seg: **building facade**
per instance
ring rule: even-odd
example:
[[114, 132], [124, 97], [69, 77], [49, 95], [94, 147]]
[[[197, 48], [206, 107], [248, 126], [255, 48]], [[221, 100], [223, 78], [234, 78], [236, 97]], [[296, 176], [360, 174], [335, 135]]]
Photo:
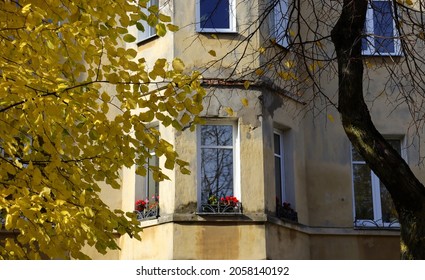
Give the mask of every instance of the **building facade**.
[[[305, 75], [291, 41], [295, 36], [291, 30], [298, 30], [308, 36], [309, 29], [304, 26], [295, 27], [291, 22], [291, 3], [285, 0], [218, 0], [214, 1], [198, 0], [176, 1], [150, 0], [151, 5], [158, 5], [164, 13], [170, 15], [180, 30], [159, 38], [152, 27], [138, 33], [138, 41], [128, 46], [137, 48], [141, 56], [151, 63], [158, 57], [168, 58], [179, 57], [184, 61], [187, 68], [201, 70], [208, 93], [204, 100], [204, 109], [201, 114], [205, 121], [192, 132], [188, 130], [178, 131], [153, 122], [166, 140], [173, 144], [180, 157], [190, 163], [191, 175], [184, 175], [174, 170], [166, 170], [169, 181], [155, 182], [150, 174], [143, 178], [135, 174], [135, 168], [123, 169], [122, 189], [104, 192], [105, 199], [113, 206], [128, 211], [134, 210], [136, 201], [149, 199], [149, 204], [140, 208], [140, 222], [144, 229], [141, 242], [124, 236], [118, 241], [122, 250], [102, 256], [92, 253], [93, 258], [126, 259], [399, 259], [399, 227], [389, 194], [358, 154], [353, 150], [343, 130], [336, 109], [318, 100], [313, 106], [310, 98], [316, 94], [309, 82], [297, 83], [287, 77]], [[371, 113], [378, 129], [400, 152], [421, 180], [425, 180], [417, 164], [420, 145], [410, 145], [416, 141], [413, 134], [409, 134], [409, 111], [404, 105], [391, 107], [391, 101], [396, 95], [382, 93], [386, 80], [385, 72], [378, 68], [368, 72], [369, 81], [365, 95], [371, 106]], [[394, 39], [381, 42], [367, 41], [364, 48], [365, 60], [381, 59], [399, 52], [399, 43]], [[337, 76], [329, 74], [320, 76], [322, 88], [331, 98], [337, 91]], [[387, 26], [383, 32], [394, 32], [393, 25], [378, 21], [370, 10], [367, 28], [374, 24]], [[149, 165], [164, 167], [163, 159], [152, 156]], [[388, 8], [385, 1], [373, 1], [382, 6], [381, 12], [387, 20]], [[274, 75], [263, 72], [268, 61], [274, 61], [268, 69], [275, 67]], [[287, 72], [279, 71], [279, 67], [286, 67]], [[305, 11], [311, 8], [306, 2]]]

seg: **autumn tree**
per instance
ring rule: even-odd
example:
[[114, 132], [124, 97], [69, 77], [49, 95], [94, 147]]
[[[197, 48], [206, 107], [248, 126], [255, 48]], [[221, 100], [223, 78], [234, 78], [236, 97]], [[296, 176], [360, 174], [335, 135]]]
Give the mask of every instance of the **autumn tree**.
[[164, 140], [156, 129], [146, 126], [155, 118], [165, 125], [179, 129], [192, 126], [198, 119], [195, 115], [202, 110], [200, 102], [204, 93], [200, 85], [198, 72], [184, 74], [184, 63], [178, 59], [170, 61], [160, 58], [150, 66], [137, 50], [126, 47], [126, 43], [135, 42], [135, 29], [143, 30], [149, 26], [156, 27], [157, 35], [163, 36], [169, 31], [176, 31], [177, 27], [171, 23], [171, 19], [156, 6], [146, 7], [148, 0], [79, 0], [75, 1], [41, 0], [0, 0], [0, 149], [0, 208], [1, 230], [9, 233], [0, 239], [0, 259], [87, 258], [80, 250], [85, 246], [93, 246], [101, 253], [118, 248], [116, 237], [125, 234], [140, 239], [140, 229], [133, 213], [126, 213], [117, 209], [110, 209], [100, 198], [100, 184], [105, 183], [113, 188], [120, 188], [120, 171], [122, 167], [138, 166], [137, 173], [143, 176], [150, 168], [157, 180], [167, 179], [160, 169], [145, 165], [152, 153], [165, 157], [165, 168], [179, 168], [184, 173], [188, 172], [186, 163], [178, 157], [171, 144]]
[[[367, 8], [367, 1], [344, 1], [340, 17], [331, 33], [331, 39], [335, 46], [338, 66], [339, 91], [338, 100], [338, 110], [341, 116], [343, 127], [352, 144], [363, 157], [371, 168], [378, 176], [390, 193], [397, 211], [401, 227], [401, 250], [402, 258], [409, 259], [425, 259], [425, 189], [423, 185], [415, 176], [407, 164], [402, 158], [375, 128], [363, 96], [363, 82], [364, 62], [362, 58], [362, 40]], [[423, 32], [422, 15], [419, 15], [420, 21], [416, 23], [414, 14], [419, 13], [411, 8], [414, 3], [401, 3], [393, 2], [394, 19], [398, 24], [405, 62], [409, 68], [406, 74], [412, 85], [418, 85], [417, 91], [405, 91], [403, 87], [403, 81], [399, 81], [401, 93], [409, 104], [415, 106], [411, 111], [413, 118], [417, 116], [418, 110], [415, 95], [422, 95], [423, 79], [417, 76], [423, 69], [422, 60], [412, 45], [410, 41], [422, 36]], [[405, 22], [397, 16], [400, 9], [410, 17]], [[419, 119], [413, 119], [417, 124], [423, 120], [421, 115]], [[421, 10], [424, 3], [418, 3]]]
[[[339, 112], [343, 128], [356, 151], [360, 154], [387, 189], [394, 203], [401, 227], [401, 257], [407, 259], [425, 259], [425, 188], [399, 154], [388, 142], [375, 127], [371, 117], [368, 105], [364, 98], [364, 93], [371, 81], [368, 82], [369, 72], [382, 71], [387, 80], [382, 86], [382, 93], [390, 93], [396, 96], [396, 103], [387, 109], [391, 111], [402, 103], [410, 110], [411, 128], [416, 130], [415, 135], [420, 136], [424, 123], [424, 63], [423, 42], [425, 38], [425, 25], [423, 12], [425, 7], [424, 1], [398, 0], [369, 1], [359, 0], [329, 1], [325, 0], [309, 0], [297, 1], [271, 0], [261, 1], [251, 9], [258, 10], [259, 18], [250, 25], [242, 27], [237, 31], [245, 36], [237, 39], [237, 47], [243, 50], [234, 65], [226, 67], [235, 69], [226, 79], [245, 80], [244, 84], [246, 88], [255, 83], [269, 83], [290, 93], [302, 93], [291, 96], [307, 104], [306, 108], [312, 115], [325, 111], [331, 107]], [[338, 78], [338, 93], [327, 91], [327, 82]], [[225, 57], [218, 57], [205, 66], [208, 68], [221, 63]], [[381, 22], [381, 27], [369, 28], [374, 21]], [[252, 48], [259, 37], [262, 45], [258, 48]], [[231, 56], [236, 53], [236, 49], [230, 49], [226, 56]], [[245, 59], [243, 71], [238, 70], [242, 59]], [[250, 66], [246, 61], [250, 57], [254, 58]], [[262, 63], [258, 66], [253, 61], [257, 59]], [[248, 1], [239, 1], [240, 5], [248, 4]], [[331, 122], [334, 116], [328, 115]], [[382, 57], [379, 52], [386, 53]]]

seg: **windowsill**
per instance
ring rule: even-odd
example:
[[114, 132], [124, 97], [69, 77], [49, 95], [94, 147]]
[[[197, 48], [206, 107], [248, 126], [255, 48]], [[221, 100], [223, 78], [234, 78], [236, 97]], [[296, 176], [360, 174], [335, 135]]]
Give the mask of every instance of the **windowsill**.
[[195, 212], [196, 215], [203, 216], [214, 216], [218, 217], [233, 216], [243, 216], [243, 213], [217, 213], [201, 212]]
[[155, 35], [149, 37], [144, 39], [137, 42], [137, 46], [141, 46], [146, 44], [159, 38], [159, 36], [155, 34]]
[[289, 43], [285, 44], [286, 43], [278, 42], [275, 38], [271, 38], [270, 41], [271, 44], [279, 48], [284, 50], [289, 51], [290, 48], [289, 47], [290, 44]]
[[196, 30], [197, 33], [204, 34], [223, 34], [236, 35], [239, 33], [236, 31], [225, 31], [209, 30]]
[[395, 54], [389, 53], [385, 53], [381, 54], [377, 53], [362, 53], [362, 56], [368, 58], [366, 57], [386, 58], [391, 57], [396, 58], [403, 57], [403, 54], [401, 53], [393, 53]]
[[383, 231], [381, 230], [388, 231], [400, 231], [400, 227], [378, 227], [360, 226], [354, 226], [353, 230], [358, 230], [375, 231]]
[[262, 213], [246, 213], [238, 215], [217, 216], [213, 215], [204, 215], [201, 213], [181, 214], [176, 213], [172, 214], [167, 214], [163, 215], [157, 219], [141, 221], [141, 227], [145, 228], [164, 225], [170, 223], [177, 223], [182, 224], [187, 223], [191, 224], [216, 223], [221, 225], [225, 225], [238, 223], [257, 224], [269, 223], [289, 229], [310, 235], [322, 235], [351, 236], [399, 236], [399, 229], [394, 228], [390, 228], [390, 230], [378, 228], [372, 230], [349, 227], [324, 227], [310, 226], [298, 223], [289, 222], [280, 218]]

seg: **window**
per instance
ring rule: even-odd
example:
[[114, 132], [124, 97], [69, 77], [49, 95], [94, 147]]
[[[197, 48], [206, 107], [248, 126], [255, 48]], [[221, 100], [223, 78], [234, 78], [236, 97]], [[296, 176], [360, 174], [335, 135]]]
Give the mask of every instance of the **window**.
[[288, 0], [278, 0], [273, 8], [272, 19], [273, 32], [272, 36], [276, 39], [276, 43], [284, 47], [289, 47], [289, 23], [288, 4]]
[[[353, 178], [354, 196], [355, 226], [362, 227], [399, 227], [399, 225], [396, 211], [390, 195], [386, 188], [380, 181], [378, 177], [374, 174], [360, 155], [352, 147], [352, 166]], [[387, 140], [397, 152], [401, 153], [401, 141], [398, 139]]]
[[196, 5], [196, 28], [198, 32], [236, 32], [236, 16], [235, 18], [236, 3], [235, 5], [236, 0], [197, 0]]
[[280, 206], [286, 201], [285, 188], [284, 165], [283, 144], [283, 134], [275, 130], [274, 135], [274, 156], [275, 178], [276, 203]]
[[[156, 36], [156, 31], [155, 27], [148, 25], [146, 21], [143, 21], [144, 31], [138, 30], [138, 41], [136, 42], [141, 42], [147, 40]], [[159, 4], [159, 0], [149, 0], [147, 3], [147, 8], [151, 7], [152, 6], [157, 6], [157, 8]], [[147, 11], [143, 11], [147, 14], [149, 14], [149, 12]]]
[[367, 37], [363, 38], [362, 47], [363, 54], [368, 55], [401, 55], [399, 38], [397, 40], [397, 32], [394, 18], [394, 14], [392, 5], [392, 1], [384, 0], [374, 0], [369, 3], [366, 17], [365, 30]]
[[[139, 220], [158, 217], [159, 213], [158, 207], [159, 193], [159, 182], [154, 180], [153, 172], [148, 168], [146, 176], [141, 176], [136, 174], [135, 184], [136, 188], [135, 192], [136, 200], [136, 205], [137, 215]], [[147, 160], [146, 167], [150, 166], [154, 168], [159, 168], [159, 160], [157, 156], [153, 153], [151, 153], [151, 157]]]
[[[276, 202], [276, 216], [283, 219], [295, 222], [298, 222], [298, 215], [289, 201], [293, 202], [295, 200], [293, 188], [287, 186], [291, 184], [291, 180], [287, 180], [291, 177], [290, 167], [291, 164], [285, 167], [285, 157], [290, 164], [291, 158], [289, 154], [285, 154], [285, 149], [290, 150], [290, 146], [288, 146], [288, 137], [283, 131], [275, 130], [273, 134], [274, 163], [275, 184]], [[287, 185], [288, 181], [290, 183]]]
[[228, 197], [235, 197], [240, 200], [238, 187], [239, 183], [238, 174], [237, 139], [237, 129], [235, 124], [219, 123], [211, 123], [204, 125], [200, 125], [198, 131], [198, 182], [200, 189], [199, 196], [201, 207], [210, 203], [210, 198], [214, 197], [217, 199]]

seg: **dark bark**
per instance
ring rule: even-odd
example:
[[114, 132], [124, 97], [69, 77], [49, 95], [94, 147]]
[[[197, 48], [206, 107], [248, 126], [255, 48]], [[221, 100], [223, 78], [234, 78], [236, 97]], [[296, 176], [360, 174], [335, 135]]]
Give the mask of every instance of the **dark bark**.
[[361, 49], [361, 36], [364, 25], [367, 7], [367, 0], [344, 0], [342, 13], [331, 34], [336, 51], [338, 64], [339, 94], [338, 108], [344, 129], [354, 148], [360, 153], [371, 168], [384, 184], [390, 193], [399, 216], [399, 220], [401, 227], [401, 259], [425, 259], [425, 188], [415, 176], [407, 164], [376, 129], [373, 123], [363, 96], [363, 65]]

